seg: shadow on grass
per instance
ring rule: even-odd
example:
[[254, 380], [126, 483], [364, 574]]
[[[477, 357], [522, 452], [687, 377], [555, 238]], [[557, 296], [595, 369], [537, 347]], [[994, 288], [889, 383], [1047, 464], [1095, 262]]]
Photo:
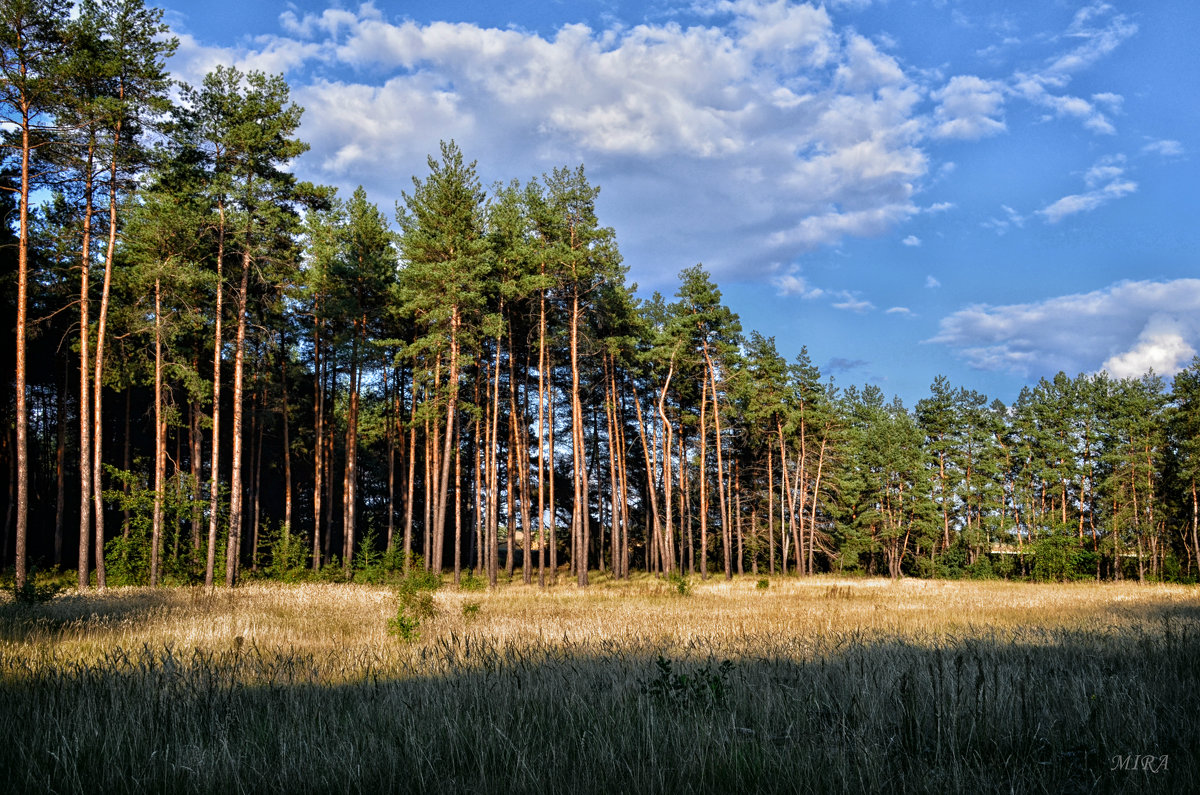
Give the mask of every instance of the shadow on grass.
[[97, 593], [66, 593], [40, 604], [23, 604], [13, 601], [0, 602], [0, 641], [29, 641], [42, 637], [51, 641], [58, 634], [73, 627], [84, 630], [116, 626], [126, 622], [137, 622], [153, 613], [181, 604], [181, 599], [195, 601], [205, 599], [218, 599], [221, 595], [209, 596], [201, 589], [168, 589], [131, 588], [127, 589], [112, 589]]
[[504, 644], [480, 634], [449, 634], [390, 651], [348, 650], [325, 660], [287, 651], [237, 647], [220, 653], [163, 649], [113, 653], [93, 665], [33, 664], [0, 654], [0, 766], [6, 791], [205, 792], [617, 792], [1182, 792], [1194, 787], [1200, 718], [1200, 623], [1192, 605], [1155, 605], [1133, 631], [1038, 628], [1015, 638], [976, 633], [927, 645], [834, 632], [801, 660], [783, 637], [724, 666], [701, 647], [595, 651], [540, 640]]

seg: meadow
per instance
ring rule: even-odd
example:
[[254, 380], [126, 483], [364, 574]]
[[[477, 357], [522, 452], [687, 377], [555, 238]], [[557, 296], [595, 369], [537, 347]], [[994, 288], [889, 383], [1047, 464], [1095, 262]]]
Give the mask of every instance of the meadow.
[[1191, 790], [1200, 767], [1200, 600], [1195, 587], [814, 578], [610, 581], [601, 577], [589, 588], [504, 585], [494, 591], [418, 590], [348, 584], [249, 584], [233, 589], [109, 589], [102, 593], [64, 593], [44, 604], [0, 603], [0, 788], [7, 792], [647, 792], [1179, 792]]

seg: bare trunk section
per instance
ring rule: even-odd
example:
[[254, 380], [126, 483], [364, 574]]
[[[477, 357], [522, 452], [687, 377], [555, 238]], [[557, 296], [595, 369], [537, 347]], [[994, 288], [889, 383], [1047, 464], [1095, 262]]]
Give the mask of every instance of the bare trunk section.
[[161, 278], [155, 278], [155, 371], [154, 378], [155, 456], [155, 492], [153, 508], [150, 569], [150, 586], [155, 587], [159, 584], [160, 570], [160, 554], [162, 539], [162, 523], [165, 456], [165, 418], [163, 410], [163, 388], [162, 333], [161, 306]]
[[219, 522], [220, 496], [219, 479], [221, 365], [223, 344], [222, 333], [224, 283], [223, 276], [224, 243], [225, 235], [225, 220], [223, 204], [218, 203], [218, 242], [216, 259], [217, 277], [214, 320], [213, 389], [212, 414], [212, 441], [210, 473], [208, 540], [207, 544], [205, 586], [211, 590], [215, 584], [215, 564]]
[[248, 250], [242, 253], [242, 275], [236, 302], [237, 322], [234, 367], [230, 494], [230, 527], [227, 545], [225, 581], [226, 587], [233, 587], [237, 580], [243, 518], [243, 497], [242, 474], [243, 442], [242, 438], [245, 344], [246, 339], [248, 290], [251, 256]]

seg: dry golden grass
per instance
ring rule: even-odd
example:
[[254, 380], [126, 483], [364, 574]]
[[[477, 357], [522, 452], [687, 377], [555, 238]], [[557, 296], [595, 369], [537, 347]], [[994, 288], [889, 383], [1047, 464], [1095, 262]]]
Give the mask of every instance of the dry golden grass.
[[[562, 643], [576, 649], [602, 649], [617, 643], [664, 650], [702, 646], [717, 654], [754, 656], [767, 647], [791, 646], [797, 649], [841, 635], [873, 640], [898, 639], [933, 645], [961, 636], [1027, 637], [1039, 630], [1085, 628], [1091, 631], [1117, 631], [1137, 625], [1163, 610], [1200, 609], [1195, 586], [1096, 583], [1056, 584], [832, 578], [774, 578], [768, 590], [757, 589], [755, 578], [692, 580], [690, 596], [681, 597], [668, 582], [642, 576], [631, 581], [615, 581], [593, 574], [593, 585], [586, 589], [563, 583], [548, 589], [516, 583], [485, 592], [458, 591], [450, 584], [433, 594], [438, 615], [422, 624], [423, 643], [452, 633], [480, 635], [500, 644]], [[36, 610], [19, 611], [14, 604], [0, 619], [0, 653], [10, 657], [50, 649], [62, 660], [91, 661], [114, 649], [135, 650], [146, 646], [226, 651], [239, 639], [264, 651], [302, 652], [319, 656], [371, 648], [386, 657], [406, 648], [387, 635], [386, 620], [396, 612], [395, 592], [388, 587], [344, 584], [271, 584], [249, 584], [233, 590], [118, 588], [101, 593], [65, 594]], [[464, 603], [479, 603], [475, 618], [463, 616]]]
[[[1192, 739], [1200, 728], [1200, 599], [1187, 586], [775, 578], [764, 591], [754, 578], [693, 580], [687, 597], [665, 581], [644, 577], [621, 583], [598, 576], [590, 588], [507, 585], [489, 593], [439, 589], [413, 643], [388, 635], [387, 621], [397, 614], [397, 594], [388, 588], [338, 584], [249, 584], [232, 591], [113, 589], [101, 594], [66, 594], [38, 608], [0, 603], [0, 766], [20, 772], [3, 785], [10, 791], [29, 790], [370, 792], [380, 790], [575, 791], [884, 791], [1169, 791], [1189, 782], [1198, 758]], [[1114, 757], [1135, 754], [1169, 758], [1159, 771], [1112, 771]]]

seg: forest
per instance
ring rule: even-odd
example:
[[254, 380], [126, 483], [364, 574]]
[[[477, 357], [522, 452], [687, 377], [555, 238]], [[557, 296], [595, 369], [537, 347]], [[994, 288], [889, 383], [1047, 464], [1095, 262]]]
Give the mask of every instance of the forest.
[[34, 571], [74, 571], [78, 587], [235, 583], [255, 578], [369, 580], [412, 569], [539, 585], [632, 573], [709, 577], [826, 573], [924, 577], [1195, 581], [1200, 571], [1200, 357], [1172, 378], [1060, 373], [1028, 385], [1010, 406], [940, 376], [912, 407], [872, 386], [835, 386], [803, 350], [789, 362], [774, 340], [744, 327], [703, 265], [682, 268], [674, 295], [640, 295], [619, 252], [617, 233], [596, 215], [598, 191], [579, 163], [488, 187], [455, 142], [446, 140], [408, 190], [381, 207], [360, 188], [350, 195], [297, 180], [289, 166], [308, 149], [299, 136], [302, 114], [282, 77], [218, 66], [196, 87], [173, 82], [164, 65], [176, 46], [160, 10], [130, 1], [2, 0], [0, 104], [3, 132], [2, 206], [4, 429], [0, 450], [5, 506], [0, 562], [21, 589]]

